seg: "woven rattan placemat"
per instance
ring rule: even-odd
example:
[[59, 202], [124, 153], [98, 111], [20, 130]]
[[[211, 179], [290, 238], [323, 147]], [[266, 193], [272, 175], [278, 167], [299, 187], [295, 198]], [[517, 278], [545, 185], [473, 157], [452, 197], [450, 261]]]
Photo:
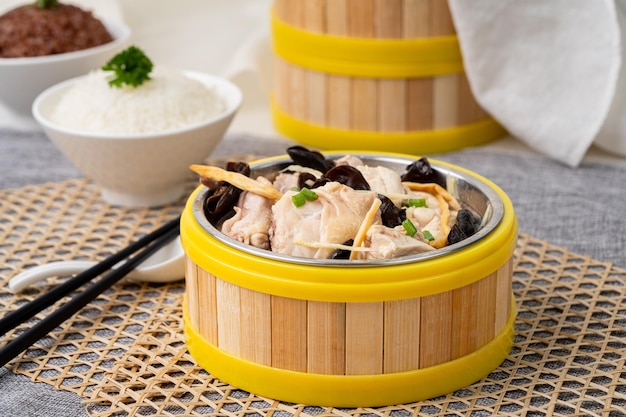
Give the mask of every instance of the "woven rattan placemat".
[[[8, 365], [13, 371], [62, 390], [74, 392], [85, 399], [87, 411], [93, 416], [203, 415], [256, 416], [336, 415], [405, 416], [411, 415], [452, 416], [523, 415], [626, 416], [626, 374], [623, 369], [626, 356], [626, 271], [521, 234], [516, 252], [513, 284], [518, 310], [515, 345], [505, 362], [496, 370], [479, 382], [449, 395], [417, 403], [378, 408], [342, 409], [283, 403], [251, 394], [219, 381], [197, 366], [185, 347], [182, 333], [181, 306], [184, 282], [161, 285], [121, 282]], [[184, 202], [157, 209], [121, 209], [108, 206], [100, 200], [97, 188], [85, 179], [0, 191], [0, 316], [34, 298], [63, 278], [54, 279], [14, 296], [6, 287], [8, 280], [23, 268], [55, 260], [80, 259], [99, 259], [123, 247], [132, 240], [179, 214]], [[0, 340], [2, 344], [43, 316], [45, 312]]]

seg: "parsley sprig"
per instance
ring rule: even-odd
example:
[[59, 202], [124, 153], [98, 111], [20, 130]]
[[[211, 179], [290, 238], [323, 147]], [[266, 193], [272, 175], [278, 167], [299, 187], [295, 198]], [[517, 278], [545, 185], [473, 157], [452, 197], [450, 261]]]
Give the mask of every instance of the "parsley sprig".
[[54, 8], [58, 7], [58, 1], [56, 0], [37, 0], [36, 4], [39, 9], [47, 9]]
[[153, 68], [153, 63], [145, 54], [141, 49], [135, 46], [130, 47], [114, 56], [107, 64], [102, 67], [102, 71], [113, 71], [115, 74], [113, 78], [109, 79], [109, 85], [120, 88], [125, 84], [134, 87], [139, 86], [150, 79], [150, 73]]

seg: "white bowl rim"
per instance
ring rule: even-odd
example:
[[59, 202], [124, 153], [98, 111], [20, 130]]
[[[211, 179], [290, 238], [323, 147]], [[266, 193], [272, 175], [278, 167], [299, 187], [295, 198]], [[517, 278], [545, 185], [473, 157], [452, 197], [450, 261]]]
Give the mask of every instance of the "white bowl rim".
[[109, 20], [101, 18], [101, 20], [114, 38], [113, 41], [93, 47], [81, 50], [57, 54], [29, 57], [22, 57], [6, 58], [0, 57], [0, 66], [38, 65], [46, 65], [51, 63], [60, 62], [77, 59], [86, 56], [96, 54], [102, 51], [113, 48], [117, 46], [125, 44], [131, 37], [131, 31], [130, 27], [122, 22]]
[[224, 111], [201, 122], [175, 129], [157, 132], [143, 133], [102, 133], [92, 132], [68, 128], [52, 122], [41, 113], [40, 109], [44, 102], [49, 99], [51, 95], [61, 90], [70, 88], [72, 84], [87, 76], [88, 74], [83, 75], [66, 80], [56, 84], [48, 88], [39, 94], [35, 99], [32, 106], [32, 112], [35, 120], [43, 126], [61, 132], [77, 136], [81, 136], [102, 139], [120, 140], [133, 139], [137, 140], [154, 138], [179, 134], [199, 129], [217, 122], [229, 117], [239, 109], [243, 101], [243, 94], [240, 88], [232, 82], [222, 77], [203, 72], [195, 71], [181, 70], [182, 73], [190, 78], [197, 80], [207, 85], [212, 85], [221, 84], [232, 90], [236, 94], [233, 104], [227, 107]]

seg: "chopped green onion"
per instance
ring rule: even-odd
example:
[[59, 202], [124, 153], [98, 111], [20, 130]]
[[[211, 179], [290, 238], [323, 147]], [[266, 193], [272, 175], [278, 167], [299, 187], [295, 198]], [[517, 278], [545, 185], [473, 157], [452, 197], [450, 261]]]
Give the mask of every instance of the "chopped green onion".
[[315, 192], [305, 187], [303, 187], [300, 191], [292, 196], [292, 201], [295, 207], [300, 207], [304, 205], [308, 201], [313, 201], [317, 200], [318, 196]]
[[299, 193], [292, 195], [292, 201], [295, 207], [299, 207], [303, 206], [306, 202], [306, 198], [305, 197], [302, 193], [299, 192]]
[[299, 192], [299, 189], [298, 188], [294, 186], [295, 187], [291, 187], [290, 190], [295, 192]]
[[408, 235], [412, 237], [416, 234], [417, 230], [415, 226], [411, 221], [410, 219], [407, 219], [402, 222], [402, 225], [406, 231]]
[[434, 236], [427, 230], [423, 230], [422, 232], [423, 236], [426, 240], [431, 241], [435, 240]]
[[425, 198], [417, 198], [415, 199], [409, 199], [408, 204], [409, 207], [427, 207], [426, 200]]
[[308, 201], [313, 201], [317, 200], [318, 196], [315, 192], [305, 187], [303, 187], [300, 192]]

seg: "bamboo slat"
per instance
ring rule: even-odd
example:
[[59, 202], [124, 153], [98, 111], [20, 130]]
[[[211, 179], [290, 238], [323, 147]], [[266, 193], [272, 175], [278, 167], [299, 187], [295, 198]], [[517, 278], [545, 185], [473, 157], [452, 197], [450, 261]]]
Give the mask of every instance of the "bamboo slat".
[[402, 372], [410, 370], [419, 369], [420, 323], [420, 298], [384, 302], [384, 358], [383, 369], [384, 373]]
[[[327, 78], [326, 74], [316, 71], [304, 69], [306, 100], [306, 120], [319, 125], [326, 125], [326, 92]], [[325, 33], [326, 29], [326, 12], [325, 8], [326, 4], [326, 0], [306, 0], [303, 5], [303, 28], [309, 31], [317, 33]]]
[[197, 281], [199, 273], [197, 265], [189, 258], [185, 257], [185, 267], [186, 285], [185, 289], [191, 323], [197, 328], [199, 328], [198, 294], [197, 287]]
[[242, 288], [240, 293], [241, 311], [241, 326], [242, 330], [241, 335], [242, 340], [241, 349], [242, 358], [264, 365], [271, 366], [272, 362], [272, 356], [271, 352], [272, 342], [271, 305], [271, 295], [262, 293]]
[[433, 108], [434, 84], [432, 78], [418, 78], [407, 81], [407, 126], [407, 130], [412, 131], [428, 130], [432, 129], [433, 125], [434, 112]]
[[455, 29], [448, 3], [448, 0], [431, 0], [430, 8], [431, 14], [431, 36], [442, 36], [455, 34]]
[[420, 323], [421, 323], [420, 332], [419, 364], [420, 368], [424, 368], [444, 363], [450, 361], [452, 356], [452, 346], [454, 342], [452, 330], [453, 302], [452, 291], [441, 293], [421, 298]]
[[[330, 74], [327, 77], [327, 118], [329, 126], [341, 129], [351, 129], [351, 97], [352, 81], [350, 77]], [[349, 36], [347, 0], [331, 0], [326, 2], [326, 32], [331, 35], [342, 36]]]
[[431, 36], [431, 20], [430, 18], [431, 0], [404, 0], [403, 5], [403, 32], [405, 38], [423, 38]]
[[[378, 106], [379, 130], [389, 132], [400, 132], [406, 130], [407, 80], [403, 79], [381, 79], [377, 80], [378, 86]], [[404, 5], [403, 0], [375, 0], [375, 21], [376, 37], [380, 39], [392, 39], [403, 38], [404, 34]]]
[[[433, 100], [433, 129], [442, 129], [457, 126], [459, 117], [459, 107], [466, 103], [461, 104], [459, 100], [459, 78], [465, 74], [450, 74], [441, 76], [434, 77]], [[432, 0], [431, 7], [431, 36], [443, 36], [456, 34], [448, 4], [447, 0]]]
[[345, 325], [346, 305], [342, 303], [334, 303], [310, 301], [306, 304], [308, 308], [307, 323], [307, 371], [312, 373], [341, 375], [345, 373], [345, 357], [346, 351], [345, 346], [346, 330]]
[[475, 283], [478, 301], [475, 326], [476, 340], [476, 344], [474, 350], [484, 345], [494, 338], [495, 334], [495, 314], [498, 272], [497, 271]]
[[442, 129], [452, 127], [457, 124], [458, 96], [458, 74], [451, 74], [435, 77], [433, 80], [433, 129]]
[[237, 356], [241, 356], [242, 345], [241, 336], [241, 312], [240, 287], [217, 278], [215, 288], [217, 312], [217, 321], [218, 327], [217, 331], [218, 337], [218, 347]]
[[496, 335], [504, 328], [506, 321], [510, 314], [512, 306], [511, 290], [512, 286], [513, 266], [513, 259], [509, 259], [497, 272], [497, 285], [495, 299], [495, 317], [494, 328]]
[[[406, 120], [406, 131], [430, 130], [433, 126], [433, 82], [432, 77], [425, 77], [423, 78], [415, 78], [407, 80], [406, 111], [407, 115]], [[431, 21], [430, 16], [431, 0], [404, 0], [404, 6], [403, 17], [404, 21], [403, 28], [403, 37], [408, 39], [421, 38], [425, 38], [431, 36]]]
[[350, 117], [352, 129], [359, 131], [378, 131], [378, 123], [377, 104], [378, 96], [377, 81], [365, 78], [352, 78], [351, 101], [351, 115]]
[[200, 268], [198, 268], [197, 285], [197, 303], [196, 307], [199, 315], [198, 324], [198, 328], [209, 342], [218, 345], [217, 302], [218, 297], [216, 293], [216, 277]]
[[288, 103], [289, 85], [284, 81], [288, 79], [288, 72], [287, 63], [283, 60], [276, 56], [273, 60], [273, 69], [272, 73], [273, 79], [273, 95], [276, 105], [285, 110], [286, 112], [289, 107]]
[[382, 302], [374, 303], [346, 303], [346, 375], [374, 375], [383, 373], [383, 311], [384, 311]]
[[271, 302], [272, 320], [271, 324], [272, 328], [272, 366], [283, 369], [306, 372], [307, 368], [307, 308], [306, 301], [286, 298], [277, 296], [272, 296]]
[[485, 117], [487, 116], [482, 109], [477, 104], [470, 87], [469, 82], [465, 74], [459, 74], [457, 78], [457, 124], [465, 124], [473, 122]]
[[[353, 130], [374, 131], [378, 131], [378, 86], [376, 80], [368, 78], [352, 78], [351, 105], [351, 124]], [[375, 0], [347, 0], [348, 10], [348, 25], [349, 35], [353, 37], [366, 38], [376, 38], [375, 19]]]
[[452, 360], [465, 355], [475, 350], [476, 344], [476, 335], [474, 331], [474, 327], [477, 320], [477, 305], [478, 303], [476, 287], [473, 283], [453, 291], [453, 313], [452, 331], [455, 336], [455, 342], [452, 347]]
[[[305, 73], [306, 69], [293, 65], [288, 65], [289, 71], [288, 70], [289, 79], [289, 112], [295, 117], [306, 120], [307, 112], [307, 97]], [[303, 28], [304, 24], [304, 0], [291, 0], [286, 10], [285, 21], [294, 26]]]

